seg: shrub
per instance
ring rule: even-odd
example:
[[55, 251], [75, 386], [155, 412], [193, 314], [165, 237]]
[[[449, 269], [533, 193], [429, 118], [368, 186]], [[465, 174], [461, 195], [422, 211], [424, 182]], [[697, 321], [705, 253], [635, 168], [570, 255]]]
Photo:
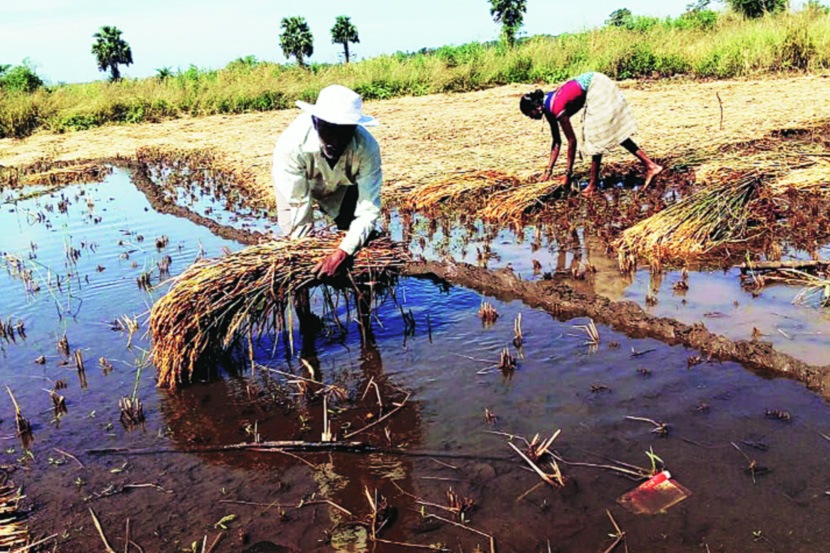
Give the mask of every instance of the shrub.
[[812, 58], [816, 55], [817, 51], [815, 44], [812, 39], [806, 26], [795, 24], [790, 24], [780, 49], [780, 64], [783, 69], [791, 69], [806, 70], [808, 67]]
[[320, 86], [312, 86], [314, 87], [307, 88], [301, 91], [298, 96], [298, 100], [304, 101], [308, 103], [315, 103], [320, 90]]
[[809, 0], [804, 6], [804, 11], [808, 12], [812, 15], [826, 15], [830, 13], [830, 7], [824, 5], [820, 2], [816, 0]]
[[482, 54], [486, 50], [485, 46], [479, 43], [472, 43], [459, 46], [444, 46], [437, 49], [432, 52], [433, 55], [443, 61], [447, 68], [453, 68], [463, 64], [474, 63]]
[[257, 59], [254, 55], [249, 55], [247, 56], [238, 58], [228, 63], [225, 68], [228, 71], [238, 71], [247, 72], [258, 65], [259, 63]]
[[651, 74], [655, 66], [656, 57], [652, 51], [650, 46], [646, 44], [638, 43], [631, 48], [623, 52], [613, 61], [609, 73], [618, 79], [628, 79]]
[[520, 55], [516, 55], [500, 73], [498, 78], [501, 84], [520, 82], [525, 82], [530, 80], [531, 70], [533, 66], [533, 60], [528, 56]]
[[73, 130], [85, 130], [99, 126], [104, 123], [94, 114], [86, 113], [84, 114], [68, 114], [57, 118], [50, 126], [57, 132], [63, 132]]
[[706, 31], [713, 29], [717, 23], [719, 14], [715, 11], [706, 9], [706, 10], [687, 11], [672, 22], [673, 26], [681, 30], [698, 29]]
[[697, 76], [704, 77], [726, 78], [738, 76], [742, 74], [746, 71], [746, 64], [738, 47], [717, 49], [712, 51], [706, 56], [699, 60], [694, 68], [694, 72]]
[[639, 32], [646, 32], [661, 24], [661, 19], [656, 17], [646, 16], [632, 16], [624, 25], [624, 27], [629, 30]]
[[390, 80], [384, 79], [377, 79], [365, 84], [358, 85], [354, 90], [365, 99], [387, 99], [394, 96], [397, 88]]
[[3, 107], [0, 111], [0, 138], [22, 138], [34, 132], [41, 123], [41, 116], [39, 109], [45, 103], [37, 101], [33, 95], [17, 92], [9, 93], [0, 89], [0, 103]]
[[25, 64], [6, 69], [6, 71], [0, 73], [0, 88], [13, 92], [20, 92], [31, 93], [43, 86], [44, 82], [35, 72], [31, 67]]

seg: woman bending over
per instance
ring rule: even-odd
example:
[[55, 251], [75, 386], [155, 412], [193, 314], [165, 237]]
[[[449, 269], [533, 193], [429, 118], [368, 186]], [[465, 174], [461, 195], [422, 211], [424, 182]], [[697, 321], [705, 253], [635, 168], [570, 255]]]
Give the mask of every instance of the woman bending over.
[[645, 151], [639, 148], [631, 138], [637, 129], [633, 116], [622, 94], [616, 84], [606, 75], [596, 72], [588, 72], [571, 79], [555, 90], [546, 94], [538, 89], [523, 95], [520, 101], [520, 109], [525, 116], [538, 120], [544, 116], [550, 125], [552, 140], [550, 159], [546, 170], [540, 178], [540, 182], [548, 180], [559, 155], [562, 142], [559, 131], [560, 126], [568, 142], [566, 173], [562, 182], [565, 186], [570, 182], [578, 142], [571, 123], [571, 116], [583, 111], [582, 137], [579, 145], [584, 155], [590, 155], [592, 159], [589, 183], [584, 193], [591, 194], [596, 190], [599, 179], [599, 171], [603, 153], [618, 143], [640, 160], [646, 171], [644, 189], [648, 188], [652, 181], [664, 169], [649, 158]]

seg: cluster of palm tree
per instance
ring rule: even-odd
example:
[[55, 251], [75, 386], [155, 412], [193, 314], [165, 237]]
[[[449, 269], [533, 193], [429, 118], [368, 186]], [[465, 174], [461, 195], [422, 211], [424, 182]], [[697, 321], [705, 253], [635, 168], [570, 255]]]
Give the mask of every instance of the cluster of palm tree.
[[[100, 71], [109, 71], [111, 80], [116, 81], [120, 79], [119, 65], [130, 65], [133, 61], [130, 47], [121, 37], [122, 31], [113, 26], [104, 26], [92, 36], [96, 39], [91, 51], [96, 57]], [[280, 46], [286, 58], [294, 57], [300, 67], [305, 67], [307, 58], [313, 55], [313, 35], [305, 18], [300, 16], [284, 17], [281, 22]], [[502, 27], [501, 41], [509, 47], [515, 45], [517, 31], [522, 27], [527, 8], [527, 0], [489, 0], [491, 15], [496, 23], [500, 23]], [[757, 17], [773, 12], [787, 10], [788, 0], [725, 0], [732, 9], [748, 17]], [[336, 18], [334, 26], [330, 30], [332, 43], [342, 45], [344, 49], [344, 59], [347, 64], [350, 60], [350, 44], [360, 42], [357, 29], [348, 16], [341, 15]], [[622, 25], [625, 19], [631, 17], [631, 12], [627, 7], [614, 11], [607, 23], [613, 25]], [[696, 0], [687, 7], [691, 10], [706, 9], [712, 0]], [[810, 0], [807, 4], [816, 9], [827, 9], [816, 0]], [[169, 72], [169, 69], [159, 70]]]
[[[313, 54], [313, 37], [307, 22], [302, 16], [285, 17], [281, 23], [282, 33], [280, 37], [281, 47], [286, 58], [295, 57], [300, 67], [305, 66], [305, 59]], [[515, 42], [515, 36], [523, 24], [524, 15], [527, 9], [527, 0], [490, 0], [490, 12], [496, 22], [502, 25], [501, 39], [511, 48]], [[350, 60], [349, 43], [359, 43], [357, 30], [348, 16], [342, 15], [337, 17], [334, 25], [331, 30], [332, 42], [338, 44], [342, 44], [344, 48], [344, 57], [347, 64]]]
[[[298, 16], [282, 18], [281, 25], [280, 45], [286, 58], [295, 57], [299, 66], [304, 67], [306, 58], [310, 57], [313, 53], [313, 36], [305, 18]], [[360, 43], [357, 29], [348, 16], [340, 15], [331, 30], [332, 44], [342, 44], [344, 48], [344, 57], [347, 64], [350, 60], [349, 43]]]
[[[110, 71], [110, 81], [118, 81], [121, 77], [119, 66], [133, 64], [131, 48], [122, 37], [122, 31], [113, 26], [103, 26], [93, 36], [95, 42], [92, 47], [92, 52], [96, 57], [98, 67], [101, 72]], [[294, 56], [299, 66], [305, 67], [305, 59], [313, 55], [313, 37], [307, 22], [304, 17], [285, 17], [281, 23], [280, 45], [286, 57]], [[346, 64], [350, 61], [349, 43], [360, 43], [357, 29], [348, 16], [342, 15], [337, 17], [334, 25], [331, 30], [332, 42], [343, 45]], [[170, 71], [167, 67], [160, 71], [160, 78], [169, 76]]]
[[[103, 26], [93, 36], [96, 40], [92, 47], [92, 52], [96, 57], [99, 70], [103, 72], [109, 71], [111, 80], [117, 82], [120, 78], [119, 65], [129, 65], [133, 63], [130, 45], [121, 37], [122, 31], [113, 26]], [[281, 22], [280, 46], [286, 58], [294, 57], [300, 67], [305, 67], [307, 58], [313, 55], [313, 35], [305, 18], [300, 16], [284, 17]], [[502, 24], [502, 39], [510, 46], [514, 45], [516, 33], [523, 23], [527, 0], [489, 0], [491, 8], [490, 12], [496, 22]], [[343, 45], [345, 62], [349, 64], [350, 58], [349, 44], [360, 43], [357, 29], [348, 15], [339, 15], [331, 29], [332, 43]]]

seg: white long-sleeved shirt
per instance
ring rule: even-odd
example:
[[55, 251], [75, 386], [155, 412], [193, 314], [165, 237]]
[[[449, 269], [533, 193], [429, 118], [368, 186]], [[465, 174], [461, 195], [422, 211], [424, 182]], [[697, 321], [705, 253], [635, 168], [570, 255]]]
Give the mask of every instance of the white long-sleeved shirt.
[[272, 161], [272, 174], [277, 200], [279, 224], [284, 233], [295, 238], [307, 234], [313, 226], [312, 200], [316, 200], [323, 211], [331, 218], [337, 217], [347, 186], [358, 186], [358, 198], [353, 221], [338, 248], [351, 255], [363, 246], [380, 217], [382, 172], [379, 146], [373, 136], [361, 126], [357, 127], [353, 138], [333, 168], [322, 154], [320, 142], [310, 115], [305, 113], [294, 120], [278, 139], [274, 149]]

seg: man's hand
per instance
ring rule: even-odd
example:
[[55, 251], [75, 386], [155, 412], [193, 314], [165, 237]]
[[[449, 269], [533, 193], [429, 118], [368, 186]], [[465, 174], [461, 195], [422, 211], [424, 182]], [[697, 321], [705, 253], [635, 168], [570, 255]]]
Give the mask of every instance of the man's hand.
[[323, 259], [314, 267], [313, 272], [316, 278], [321, 279], [333, 277], [344, 262], [350, 259], [351, 256], [344, 251], [336, 247], [328, 256]]

